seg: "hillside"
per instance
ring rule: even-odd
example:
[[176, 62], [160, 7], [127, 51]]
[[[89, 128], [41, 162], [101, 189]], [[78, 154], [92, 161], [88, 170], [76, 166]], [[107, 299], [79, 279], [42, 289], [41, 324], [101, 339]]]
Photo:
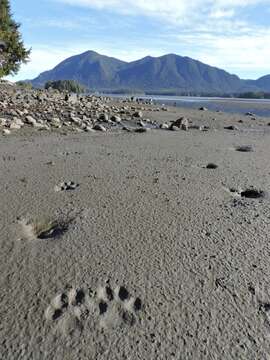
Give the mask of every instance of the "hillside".
[[170, 54], [155, 58], [149, 56], [139, 60], [128, 63], [117, 59], [99, 54], [93, 51], [88, 51], [82, 54], [73, 56], [65, 60], [49, 71], [44, 72], [30, 82], [34, 85], [33, 86], [40, 87], [44, 86], [47, 81], [54, 80], [75, 80], [93, 90], [138, 89], [144, 91], [150, 91], [171, 90], [181, 92], [212, 93], [238, 93], [246, 91], [270, 91], [270, 76], [266, 76], [256, 80], [242, 80], [237, 76], [229, 73], [221, 69], [207, 65], [199, 61], [186, 57]]

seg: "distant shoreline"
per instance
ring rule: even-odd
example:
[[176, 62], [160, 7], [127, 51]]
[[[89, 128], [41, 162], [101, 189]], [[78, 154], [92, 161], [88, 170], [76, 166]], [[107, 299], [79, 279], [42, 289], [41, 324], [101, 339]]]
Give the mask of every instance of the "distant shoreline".
[[[189, 109], [197, 109], [201, 107], [205, 107], [209, 110], [216, 112], [222, 112], [232, 114], [237, 114], [242, 115], [249, 112], [254, 114], [256, 116], [266, 117], [270, 117], [270, 100], [266, 99], [249, 99], [235, 98], [201, 97], [188, 97], [180, 96], [182, 97], [172, 96], [159, 96], [141, 95], [135, 96], [134, 94], [134, 98], [142, 99], [143, 100], [152, 99], [154, 103], [159, 104], [164, 104], [167, 106], [181, 107]], [[107, 94], [106, 96], [122, 99], [126, 98], [130, 98], [132, 96], [126, 95]]]

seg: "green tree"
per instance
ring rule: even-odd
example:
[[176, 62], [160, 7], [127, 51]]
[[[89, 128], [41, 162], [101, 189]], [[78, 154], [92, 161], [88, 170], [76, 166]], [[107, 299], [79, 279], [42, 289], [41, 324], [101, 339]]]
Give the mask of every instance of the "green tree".
[[66, 91], [74, 93], [84, 93], [86, 90], [86, 88], [82, 85], [76, 81], [72, 80], [58, 80], [56, 81], [49, 81], [45, 84], [44, 88], [46, 89], [53, 88], [51, 89], [56, 89], [60, 91]]
[[0, 78], [9, 75], [13, 75], [17, 73], [22, 63], [26, 63], [29, 59], [30, 51], [25, 48], [19, 30], [20, 24], [16, 23], [12, 18], [11, 10], [9, 0], [0, 0]]

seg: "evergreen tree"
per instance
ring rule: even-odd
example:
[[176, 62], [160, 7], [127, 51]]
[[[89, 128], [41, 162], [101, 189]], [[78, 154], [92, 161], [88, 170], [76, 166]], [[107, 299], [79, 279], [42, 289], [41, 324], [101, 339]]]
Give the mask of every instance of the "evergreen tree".
[[17, 73], [22, 63], [26, 63], [29, 59], [30, 51], [25, 48], [19, 31], [20, 25], [13, 20], [10, 7], [9, 0], [0, 0], [0, 78], [9, 75], [13, 75]]
[[59, 90], [60, 91], [66, 91], [79, 94], [80, 93], [84, 93], [86, 90], [86, 88], [82, 85], [76, 81], [72, 80], [59, 80], [55, 81], [47, 81], [44, 87], [46, 89], [50, 89], [50, 88]]

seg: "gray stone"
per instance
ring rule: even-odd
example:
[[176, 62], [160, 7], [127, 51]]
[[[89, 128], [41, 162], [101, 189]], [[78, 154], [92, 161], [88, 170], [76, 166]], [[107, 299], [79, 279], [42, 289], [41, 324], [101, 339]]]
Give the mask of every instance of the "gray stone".
[[143, 116], [143, 115], [142, 111], [137, 111], [133, 113], [133, 117], [138, 118], [142, 118]]
[[103, 125], [99, 124], [95, 124], [93, 128], [95, 130], [105, 132], [107, 131], [105, 127]]

